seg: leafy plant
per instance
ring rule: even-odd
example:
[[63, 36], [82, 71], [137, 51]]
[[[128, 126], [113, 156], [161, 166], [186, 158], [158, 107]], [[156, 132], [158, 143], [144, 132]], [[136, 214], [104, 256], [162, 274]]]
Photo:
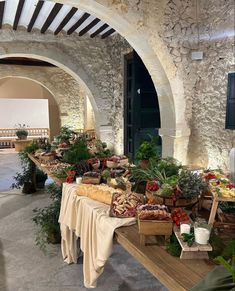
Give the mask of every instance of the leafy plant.
[[144, 141], [139, 147], [136, 153], [136, 159], [139, 160], [149, 160], [150, 158], [154, 158], [159, 157], [160, 154], [159, 151], [157, 144], [157, 140], [151, 136], [148, 137], [150, 137], [150, 141]]
[[86, 140], [82, 139], [78, 139], [75, 144], [71, 146], [69, 150], [64, 153], [63, 160], [68, 163], [71, 164], [76, 164], [81, 160], [86, 160], [90, 158], [91, 156], [91, 154], [89, 152]]
[[68, 140], [70, 139], [74, 136], [74, 132], [68, 127], [66, 126], [62, 126], [60, 130], [60, 131], [59, 135], [56, 136], [56, 140], [57, 139], [59, 143], [66, 142], [70, 141]]
[[202, 191], [206, 188], [206, 184], [199, 175], [188, 170], [182, 170], [179, 176], [178, 186], [182, 192], [181, 193], [181, 197], [188, 198], [193, 198], [199, 196], [201, 192]]
[[235, 204], [232, 202], [220, 202], [219, 204], [219, 208], [225, 213], [230, 214], [234, 214], [235, 216]]
[[168, 244], [166, 249], [168, 253], [169, 253], [173, 256], [178, 257], [180, 257], [181, 251], [181, 247], [175, 235], [174, 234], [170, 237], [170, 241], [169, 244]]
[[225, 267], [231, 275], [233, 279], [234, 284], [235, 282], [235, 240], [231, 240], [225, 248], [221, 256], [219, 256], [214, 260]]
[[17, 124], [19, 125], [15, 125], [16, 129], [16, 132], [15, 132], [18, 138], [21, 139], [28, 136], [28, 132], [26, 128], [29, 127], [25, 125], [27, 124]]
[[107, 144], [98, 139], [98, 141], [97, 139], [95, 143], [96, 151], [95, 156], [98, 157], [102, 158], [103, 157], [108, 157], [112, 156], [112, 152], [108, 149], [107, 148]]
[[60, 186], [59, 188], [56, 184], [50, 184], [47, 189], [48, 194], [50, 194], [50, 198], [52, 199], [52, 203], [48, 206], [44, 208], [36, 208], [33, 210], [34, 214], [33, 220], [38, 227], [39, 227], [36, 233], [36, 240], [35, 238], [36, 243], [42, 251], [46, 252], [46, 245], [49, 243], [59, 243], [61, 238], [60, 231], [60, 226], [58, 222], [60, 210], [61, 200], [62, 191]]
[[[15, 181], [11, 186], [12, 189], [16, 188], [17, 189], [23, 188], [22, 192], [28, 194], [32, 193], [36, 191], [33, 180], [33, 174], [35, 170], [35, 166], [33, 162], [29, 159], [27, 154], [26, 152], [22, 152], [18, 154], [20, 158], [22, 168], [22, 172], [17, 172], [15, 176], [13, 176], [13, 177]], [[24, 189], [24, 186], [27, 185], [28, 190]]]
[[179, 171], [182, 167], [181, 163], [172, 157], [166, 157], [168, 158], [164, 158], [158, 161], [156, 167], [158, 168], [159, 172], [163, 172], [164, 170], [165, 175], [168, 177], [175, 175], [178, 175]]

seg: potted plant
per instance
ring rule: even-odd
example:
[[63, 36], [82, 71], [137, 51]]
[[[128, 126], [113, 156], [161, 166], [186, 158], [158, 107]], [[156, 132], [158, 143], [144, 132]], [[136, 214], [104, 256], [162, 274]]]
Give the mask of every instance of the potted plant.
[[23, 151], [18, 154], [21, 162], [22, 168], [22, 172], [17, 172], [16, 175], [12, 178], [14, 178], [16, 182], [11, 185], [11, 188], [15, 188], [19, 189], [22, 188], [22, 193], [26, 194], [30, 194], [36, 192], [35, 177], [35, 170], [36, 168], [33, 162], [28, 158], [28, 154], [34, 152], [38, 147], [36, 143], [33, 143], [25, 147], [24, 151]]
[[63, 144], [64, 143], [68, 145], [70, 144], [70, 138], [71, 140], [74, 136], [74, 132], [69, 128], [70, 127], [65, 126], [61, 127], [59, 135], [58, 134], [55, 138], [59, 144]]
[[31, 194], [35, 192], [36, 192], [35, 184], [33, 180], [33, 176], [34, 168], [33, 170], [34, 165], [31, 163], [26, 163], [22, 165], [22, 171], [21, 173], [17, 172], [15, 176], [12, 178], [14, 178], [16, 182], [11, 185], [11, 188], [15, 188], [19, 189], [22, 188], [22, 193], [27, 194]]
[[63, 160], [68, 163], [73, 165], [78, 163], [81, 160], [88, 160], [90, 157], [91, 159], [91, 154], [89, 152], [88, 146], [86, 140], [84, 139], [79, 139], [64, 153], [63, 158]]
[[18, 124], [16, 127], [16, 132], [15, 132], [17, 137], [19, 138], [17, 139], [23, 140], [27, 139], [28, 133], [27, 129], [25, 128], [29, 127], [24, 124]]
[[40, 169], [36, 168], [36, 188], [41, 189], [43, 189], [45, 186], [45, 181], [46, 181], [48, 177], [47, 174], [46, 174], [42, 171]]
[[60, 210], [61, 198], [62, 194], [61, 187], [59, 187], [55, 184], [50, 184], [47, 189], [48, 194], [50, 194], [50, 198], [52, 199], [52, 203], [48, 206], [44, 208], [36, 208], [33, 210], [34, 214], [33, 220], [38, 227], [35, 242], [39, 246], [41, 250], [46, 251], [46, 245], [50, 243], [54, 244], [56, 243], [60, 243], [61, 238], [60, 231], [60, 226], [58, 222]]
[[150, 136], [150, 141], [146, 141], [142, 142], [138, 149], [136, 153], [136, 160], [138, 160], [141, 168], [146, 168], [149, 163], [149, 160], [155, 158], [159, 157], [159, 152], [156, 139]]

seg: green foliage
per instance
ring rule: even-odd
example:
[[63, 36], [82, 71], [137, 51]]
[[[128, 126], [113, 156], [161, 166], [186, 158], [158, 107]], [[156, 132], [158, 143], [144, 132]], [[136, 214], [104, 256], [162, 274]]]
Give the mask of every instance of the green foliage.
[[24, 129], [20, 129], [16, 131], [16, 134], [19, 139], [21, 139], [23, 137], [27, 137], [28, 135], [28, 131]]
[[34, 214], [33, 220], [38, 227], [35, 240], [37, 245], [39, 246], [42, 251], [46, 252], [46, 245], [49, 243], [59, 243], [61, 235], [60, 234], [60, 226], [58, 222], [60, 210], [61, 200], [62, 191], [60, 186], [59, 188], [56, 184], [50, 184], [47, 189], [48, 195], [49, 193], [51, 200], [52, 198], [52, 203], [48, 206], [44, 208], [36, 208], [33, 210]]
[[107, 148], [107, 144], [98, 139], [97, 141], [96, 139], [95, 145], [97, 152], [96, 150], [95, 156], [98, 157], [102, 158], [104, 157], [108, 157], [112, 156], [112, 152], [108, 149]]
[[66, 142], [74, 136], [74, 132], [67, 126], [62, 126], [64, 127], [61, 127], [59, 135], [56, 136], [56, 140], [57, 139], [59, 143], [64, 142]]
[[154, 178], [158, 178], [162, 185], [163, 184], [169, 184], [173, 186], [173, 185], [177, 184], [178, 178], [177, 178], [179, 170], [182, 167], [180, 163], [176, 160], [172, 158], [159, 159], [157, 158], [151, 158], [147, 167], [143, 169], [144, 168], [137, 167], [132, 170], [132, 180], [138, 183], [141, 182], [149, 180], [153, 180]]
[[219, 207], [223, 212], [229, 214], [234, 214], [235, 216], [235, 206], [234, 202], [220, 202]]
[[182, 192], [181, 195], [181, 197], [188, 198], [193, 198], [199, 196], [202, 190], [204, 190], [206, 186], [206, 184], [199, 175], [188, 170], [182, 170], [179, 176], [179, 178], [178, 185]]
[[214, 229], [212, 227], [211, 236], [210, 234], [210, 239], [209, 241], [212, 247], [212, 251], [208, 253], [210, 257], [211, 258], [213, 259], [218, 256], [222, 254], [224, 247], [225, 249], [225, 244], [221, 237], [217, 234], [216, 233]]
[[44, 182], [47, 178], [47, 174], [46, 174], [38, 168], [36, 168], [36, 183]]
[[82, 160], [86, 160], [90, 158], [91, 158], [91, 154], [89, 152], [86, 140], [82, 139], [78, 139], [75, 144], [71, 146], [69, 150], [64, 153], [63, 160], [68, 163], [73, 165], [78, 163], [78, 161]]
[[148, 160], [151, 158], [155, 158], [160, 156], [160, 154], [159, 149], [157, 144], [158, 140], [157, 138], [153, 138], [152, 136], [148, 136], [150, 137], [150, 141], [144, 141], [139, 147], [136, 153], [136, 160]]
[[182, 166], [179, 161], [178, 161], [172, 157], [169, 157], [159, 160], [156, 166], [157, 166], [159, 172], [164, 172], [167, 177], [170, 177], [174, 175], [178, 175], [179, 171], [182, 167]]
[[173, 256], [178, 257], [180, 257], [181, 251], [181, 247], [175, 235], [173, 234], [170, 239], [170, 240], [169, 244], [168, 244], [166, 249], [168, 253], [169, 253]]
[[15, 188], [19, 189], [23, 186], [25, 182], [28, 182], [33, 183], [33, 173], [35, 169], [35, 166], [33, 162], [29, 159], [28, 154], [33, 152], [38, 148], [36, 143], [33, 143], [25, 147], [24, 151], [20, 152], [18, 155], [20, 159], [22, 168], [22, 170], [21, 172], [17, 172], [15, 176], [13, 177], [16, 182], [11, 185], [11, 188]]
[[217, 262], [225, 267], [231, 275], [233, 279], [234, 284], [235, 282], [235, 240], [231, 240], [228, 244], [224, 249], [222, 255], [217, 257], [215, 260]]

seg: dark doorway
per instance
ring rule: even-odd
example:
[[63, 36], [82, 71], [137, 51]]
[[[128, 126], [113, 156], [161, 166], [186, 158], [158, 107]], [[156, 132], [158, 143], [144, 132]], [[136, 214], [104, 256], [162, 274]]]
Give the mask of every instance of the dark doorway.
[[[158, 136], [158, 131], [160, 127], [160, 115], [157, 92], [156, 91], [151, 77], [141, 59], [135, 51], [125, 56], [124, 93], [124, 149], [125, 153], [130, 159], [134, 159], [136, 151], [142, 142], [150, 139], [149, 135], [154, 136]], [[160, 136], [159, 138], [159, 146], [161, 146]]]

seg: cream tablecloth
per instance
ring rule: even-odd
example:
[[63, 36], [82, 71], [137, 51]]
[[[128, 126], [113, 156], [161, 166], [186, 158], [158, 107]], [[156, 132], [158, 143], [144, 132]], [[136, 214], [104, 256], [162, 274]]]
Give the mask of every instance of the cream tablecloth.
[[133, 224], [135, 223], [135, 218], [126, 218], [124, 219], [109, 217], [109, 206], [86, 197], [76, 195], [76, 189], [77, 185], [64, 183], [63, 186], [61, 207], [59, 220], [61, 229], [61, 234], [62, 238], [61, 243], [62, 255], [65, 262], [69, 263], [77, 263], [78, 254], [77, 245], [77, 238], [80, 237], [80, 248], [83, 252], [83, 263], [84, 285], [88, 288], [95, 288], [98, 278], [102, 273], [106, 262], [112, 252], [113, 242], [113, 235], [116, 228]]

